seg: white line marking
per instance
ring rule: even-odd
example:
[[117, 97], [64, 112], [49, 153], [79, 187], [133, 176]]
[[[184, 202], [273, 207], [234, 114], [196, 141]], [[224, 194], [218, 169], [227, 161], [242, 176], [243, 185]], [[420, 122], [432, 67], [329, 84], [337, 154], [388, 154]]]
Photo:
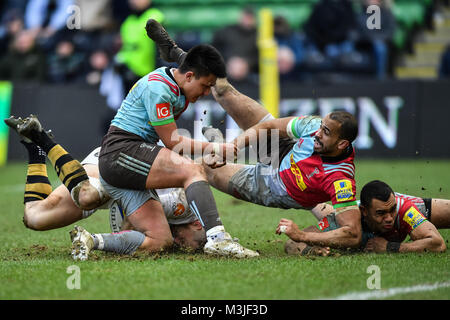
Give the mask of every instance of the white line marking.
[[326, 300], [359, 300], [378, 299], [382, 299], [391, 297], [396, 295], [415, 292], [432, 291], [441, 288], [450, 287], [450, 282], [443, 282], [441, 283], [437, 282], [433, 284], [422, 284], [409, 287], [401, 287], [385, 289], [375, 290], [360, 292], [351, 293], [338, 296], [334, 298], [326, 298]]

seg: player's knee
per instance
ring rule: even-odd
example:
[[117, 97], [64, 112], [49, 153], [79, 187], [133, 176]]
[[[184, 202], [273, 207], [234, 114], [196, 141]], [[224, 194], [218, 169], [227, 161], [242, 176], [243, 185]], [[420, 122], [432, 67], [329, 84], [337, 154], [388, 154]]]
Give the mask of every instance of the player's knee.
[[26, 205], [23, 218], [23, 223], [26, 228], [37, 231], [41, 231], [44, 230], [42, 223], [40, 223], [39, 216], [37, 213], [37, 209], [36, 211], [33, 207], [27, 207]]
[[201, 164], [193, 162], [186, 166], [185, 167], [184, 173], [185, 181], [189, 180], [198, 179], [202, 179], [202, 180], [206, 179], [206, 174], [204, 169], [202, 165]]
[[83, 188], [80, 190], [78, 198], [78, 202], [81, 209], [86, 210], [91, 210], [97, 208], [98, 205], [100, 201], [100, 197], [97, 190], [94, 187], [90, 186], [89, 187]]

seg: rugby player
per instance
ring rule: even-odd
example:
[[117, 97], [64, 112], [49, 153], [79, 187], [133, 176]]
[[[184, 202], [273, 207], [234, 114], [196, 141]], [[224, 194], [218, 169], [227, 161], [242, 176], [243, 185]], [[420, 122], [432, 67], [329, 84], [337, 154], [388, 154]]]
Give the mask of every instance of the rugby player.
[[[194, 150], [200, 150], [203, 154], [212, 152], [222, 160], [227, 157], [234, 157], [237, 151], [235, 145], [226, 143], [222, 144], [196, 141], [178, 134], [176, 122], [191, 102], [195, 102], [200, 98], [209, 94], [218, 77], [225, 77], [225, 63], [219, 52], [210, 45], [197, 45], [189, 51], [178, 68], [161, 67], [140, 79], [129, 92], [111, 123], [110, 128], [103, 139], [99, 160], [100, 179], [107, 192], [115, 199], [130, 198], [130, 190], [149, 191], [153, 198], [144, 205], [147, 209], [145, 214], [134, 214], [129, 216], [130, 222], [143, 233], [146, 241], [151, 241], [154, 226], [165, 223], [165, 215], [154, 189], [180, 187], [184, 189], [189, 206], [199, 219], [206, 231], [207, 239], [204, 249], [205, 253], [242, 258], [255, 257], [259, 255], [256, 251], [250, 250], [233, 241], [231, 235], [226, 232], [219, 215], [217, 207], [204, 170], [201, 164], [182, 156], [181, 154], [192, 154]], [[135, 245], [140, 245], [144, 238], [128, 239]], [[156, 144], [160, 139], [166, 147], [162, 147]], [[166, 230], [167, 240], [171, 239], [170, 231]], [[216, 166], [214, 161], [209, 165]]]
[[[389, 185], [379, 180], [375, 180], [366, 184], [361, 190], [359, 207], [362, 215], [362, 224], [363, 238], [360, 249], [369, 252], [421, 252], [425, 251], [436, 252], [442, 252], [446, 250], [446, 246], [444, 240], [437, 229], [443, 229], [450, 228], [450, 200], [424, 198], [406, 195], [394, 192]], [[310, 246], [295, 240], [301, 232], [296, 224], [290, 220], [284, 219], [277, 228], [277, 233], [283, 224], [286, 228], [285, 233], [290, 237], [285, 246], [285, 251], [290, 254], [303, 254], [311, 250]], [[333, 230], [339, 227], [331, 206], [324, 204], [328, 208], [323, 212], [330, 212], [320, 220], [317, 226], [311, 226], [302, 232], [320, 232]], [[412, 242], [404, 242], [408, 234]], [[326, 247], [323, 252], [329, 253]]]
[[[134, 195], [136, 199], [132, 202], [122, 199], [112, 200], [105, 192], [99, 183], [98, 162], [100, 147], [91, 152], [78, 166], [84, 170], [89, 178], [84, 188], [80, 189], [80, 197], [86, 199], [85, 205], [93, 210], [83, 210], [74, 203], [66, 185], [61, 185], [53, 190], [48, 178], [45, 160], [47, 156], [40, 147], [19, 133], [22, 143], [28, 151], [29, 160], [24, 198], [25, 205], [23, 222], [27, 228], [39, 231], [49, 230], [64, 227], [90, 216], [98, 209], [111, 208], [111, 215], [115, 215], [111, 221], [111, 228], [115, 233], [120, 231], [121, 221], [114, 221], [114, 217], [122, 219], [121, 215], [129, 216], [134, 213], [132, 205], [136, 201], [144, 203], [152, 198], [147, 192], [136, 191]], [[197, 218], [188, 207], [182, 189], [165, 189], [157, 191], [169, 226], [173, 237], [173, 242], [180, 247], [195, 250], [204, 245], [206, 241], [205, 231]], [[70, 234], [75, 238], [76, 234], [82, 235], [85, 247], [80, 251], [80, 239], [74, 239], [72, 255], [75, 260], [87, 260], [90, 250], [97, 249], [119, 253], [131, 254], [138, 249], [152, 251], [144, 243], [137, 247], [130, 247], [126, 250], [115, 241], [106, 246], [102, 247], [95, 246], [95, 239], [108, 237], [108, 234], [91, 235], [85, 230], [77, 226]], [[18, 132], [18, 126], [27, 120], [12, 117], [4, 120], [14, 131]], [[101, 196], [110, 200], [101, 206], [97, 207]], [[154, 252], [166, 247], [162, 246], [154, 248]], [[129, 233], [123, 232], [125, 238]], [[74, 163], [79, 161], [72, 159]]]
[[[358, 247], [361, 240], [361, 228], [360, 215], [356, 202], [356, 189], [354, 175], [354, 151], [352, 144], [357, 135], [357, 122], [351, 114], [341, 111], [332, 112], [322, 119], [318, 117], [291, 117], [276, 119], [263, 107], [259, 103], [237, 91], [225, 78], [217, 79], [212, 91], [215, 99], [245, 132], [233, 141], [238, 149], [246, 147], [251, 139], [260, 137], [259, 132], [268, 132], [272, 140], [277, 133], [280, 138], [278, 159], [271, 158], [271, 163], [263, 163], [259, 162], [255, 165], [247, 165], [228, 163], [218, 168], [204, 167], [210, 184], [216, 188], [237, 198], [265, 206], [282, 208], [311, 209], [324, 202], [331, 200], [335, 209], [340, 228], [322, 233], [303, 233], [302, 241], [323, 246], [344, 247]], [[157, 21], [149, 20], [147, 24], [148, 35], [156, 42], [162, 58], [169, 62], [183, 63], [188, 55], [181, 50]]]

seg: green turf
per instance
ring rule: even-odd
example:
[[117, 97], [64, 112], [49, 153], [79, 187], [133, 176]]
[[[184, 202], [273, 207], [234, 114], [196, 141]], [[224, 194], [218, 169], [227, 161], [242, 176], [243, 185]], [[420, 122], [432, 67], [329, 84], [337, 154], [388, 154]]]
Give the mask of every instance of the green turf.
[[[39, 232], [26, 229], [22, 223], [23, 203], [23, 192], [26, 170], [25, 163], [15, 163], [0, 168], [0, 204], [2, 219], [0, 226], [0, 281], [2, 285], [0, 299], [161, 299], [165, 300], [192, 299], [311, 299], [332, 298], [349, 293], [367, 291], [368, 266], [378, 265], [381, 272], [381, 288], [407, 287], [422, 284], [444, 283], [450, 281], [449, 250], [442, 254], [427, 253], [421, 254], [355, 254], [333, 251], [332, 257], [288, 257], [283, 252], [283, 242], [286, 236], [278, 236], [274, 233], [280, 217], [292, 218], [301, 228], [316, 223], [310, 212], [272, 209], [245, 203], [215, 192], [222, 219], [228, 231], [244, 245], [260, 252], [262, 257], [252, 260], [241, 260], [209, 257], [201, 254], [180, 253], [153, 255], [140, 254], [130, 257], [121, 257], [100, 252], [93, 255], [91, 261], [73, 262], [70, 256], [69, 227], [51, 231]], [[357, 164], [357, 181], [358, 187], [375, 178], [389, 182], [395, 190], [414, 195], [439, 198], [450, 198], [450, 160], [390, 161], [372, 160], [359, 160]], [[109, 230], [107, 211], [99, 211], [90, 218], [78, 223], [92, 232], [105, 232]], [[450, 299], [450, 287], [437, 290], [396, 295], [389, 299]], [[68, 290], [66, 283], [69, 276], [66, 269], [73, 264], [80, 268], [81, 289]], [[450, 231], [442, 230], [442, 234], [448, 245]], [[54, 186], [59, 183], [52, 172], [50, 176]]]

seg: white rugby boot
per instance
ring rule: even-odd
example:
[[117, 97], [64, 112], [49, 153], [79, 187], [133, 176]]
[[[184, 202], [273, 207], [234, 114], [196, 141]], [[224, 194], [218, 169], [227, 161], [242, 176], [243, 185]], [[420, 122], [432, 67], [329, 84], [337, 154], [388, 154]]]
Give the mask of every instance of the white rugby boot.
[[83, 228], [79, 226], [75, 226], [73, 230], [70, 231], [70, 235], [72, 242], [72, 250], [71, 254], [73, 259], [83, 261], [87, 260], [90, 252], [94, 246], [94, 242], [92, 237], [90, 233]]
[[258, 257], [259, 253], [255, 251], [248, 249], [244, 247], [236, 241], [233, 240], [229, 233], [225, 232], [224, 227], [222, 226], [218, 226], [208, 231], [207, 242], [204, 247], [204, 252], [207, 254], [238, 258], [251, 258]]

